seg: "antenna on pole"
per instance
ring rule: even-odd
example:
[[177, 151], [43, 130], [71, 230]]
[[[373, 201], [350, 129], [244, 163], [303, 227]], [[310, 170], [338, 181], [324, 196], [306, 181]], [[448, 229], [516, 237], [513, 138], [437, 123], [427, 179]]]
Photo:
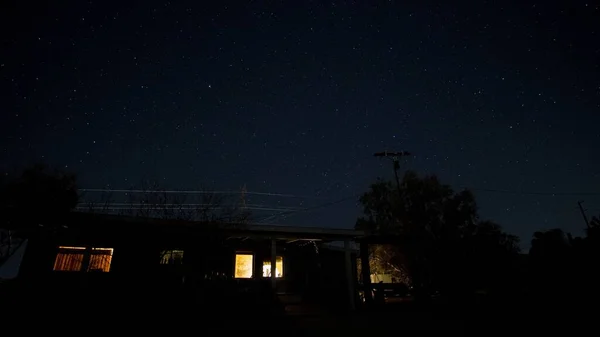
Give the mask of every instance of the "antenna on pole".
[[395, 152], [391, 152], [386, 151], [382, 152], [378, 152], [374, 153], [375, 158], [376, 157], [384, 157], [392, 159], [395, 178], [399, 195], [401, 198], [400, 181], [399, 183], [398, 171], [400, 167], [400, 162], [399, 162], [401, 157], [411, 156], [412, 154], [406, 151]]

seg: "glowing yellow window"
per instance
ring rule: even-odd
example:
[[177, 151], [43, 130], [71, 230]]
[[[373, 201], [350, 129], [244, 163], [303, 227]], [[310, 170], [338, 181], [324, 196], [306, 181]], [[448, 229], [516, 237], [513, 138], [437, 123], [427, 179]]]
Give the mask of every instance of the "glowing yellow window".
[[162, 254], [161, 255], [160, 264], [171, 264], [169, 265], [178, 264], [183, 264], [183, 257], [184, 251], [182, 250], [165, 250], [160, 253]]
[[58, 271], [81, 271], [87, 263], [87, 267], [85, 271], [94, 271], [109, 272], [112, 260], [113, 250], [112, 248], [93, 248], [60, 246], [59, 251], [56, 257], [53, 270]]
[[253, 272], [253, 254], [236, 254], [235, 265], [234, 278], [252, 278]]
[[[277, 256], [276, 259], [276, 263], [275, 268], [276, 278], [280, 278], [283, 277], [283, 259], [281, 256]], [[263, 265], [262, 269], [263, 277], [271, 277], [271, 263], [270, 259], [263, 261]]]

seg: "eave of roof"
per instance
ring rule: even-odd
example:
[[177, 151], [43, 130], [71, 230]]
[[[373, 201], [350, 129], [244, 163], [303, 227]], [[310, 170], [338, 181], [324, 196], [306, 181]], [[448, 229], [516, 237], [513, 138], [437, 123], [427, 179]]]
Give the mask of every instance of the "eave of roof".
[[77, 212], [72, 214], [73, 218], [76, 222], [91, 220], [96, 224], [106, 222], [113, 223], [127, 223], [139, 225], [150, 225], [162, 227], [192, 228], [196, 229], [217, 230], [233, 235], [253, 237], [267, 237], [279, 239], [308, 239], [335, 240], [358, 239], [366, 236], [364, 231], [349, 229], [341, 229], [318, 227], [306, 227], [296, 226], [274, 225], [231, 223], [213, 223], [214, 227], [205, 227], [210, 223], [196, 221], [174, 220], [114, 215]]

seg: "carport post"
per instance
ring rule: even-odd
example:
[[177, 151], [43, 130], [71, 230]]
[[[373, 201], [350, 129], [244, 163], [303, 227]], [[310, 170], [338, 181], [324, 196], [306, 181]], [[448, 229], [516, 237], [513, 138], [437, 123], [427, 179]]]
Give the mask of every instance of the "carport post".
[[347, 285], [349, 296], [349, 301], [350, 309], [353, 310], [355, 309], [355, 281], [353, 276], [354, 274], [352, 270], [352, 262], [351, 258], [352, 256], [352, 252], [350, 243], [350, 239], [345, 239], [344, 242], [345, 262], [345, 266]]
[[273, 290], [276, 290], [276, 239], [272, 237], [271, 242], [271, 268], [270, 266], [271, 274], [271, 282]]
[[360, 249], [362, 278], [364, 298], [366, 303], [369, 304], [372, 302], [372, 291], [370, 275], [369, 250], [368, 244], [367, 240], [364, 239], [360, 241]]

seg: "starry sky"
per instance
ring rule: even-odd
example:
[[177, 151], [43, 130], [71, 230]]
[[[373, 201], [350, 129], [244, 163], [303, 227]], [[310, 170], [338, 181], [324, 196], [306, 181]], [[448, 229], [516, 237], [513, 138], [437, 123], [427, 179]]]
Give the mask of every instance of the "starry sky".
[[[473, 188], [483, 217], [500, 223], [507, 231], [521, 236], [526, 246], [535, 230], [558, 227], [579, 235], [585, 226], [576, 202], [583, 199], [589, 217], [600, 212], [600, 9], [594, 2], [500, 1], [447, 2], [421, 1], [144, 1], [71, 1], [40, 3], [4, 1], [0, 10], [1, 40], [0, 66], [1, 120], [0, 164], [3, 171], [40, 161], [78, 174], [80, 187], [116, 189], [128, 188], [147, 178], [157, 180], [167, 189], [213, 189], [287, 194], [286, 196], [248, 195], [249, 202], [276, 207], [307, 207], [311, 210], [270, 218], [269, 223], [351, 228], [360, 210], [354, 198], [378, 178], [393, 178], [391, 162], [373, 156], [373, 152], [407, 150], [415, 155], [402, 161], [402, 168], [436, 175], [456, 189]], [[260, 211], [255, 215], [260, 219], [273, 214]]]

